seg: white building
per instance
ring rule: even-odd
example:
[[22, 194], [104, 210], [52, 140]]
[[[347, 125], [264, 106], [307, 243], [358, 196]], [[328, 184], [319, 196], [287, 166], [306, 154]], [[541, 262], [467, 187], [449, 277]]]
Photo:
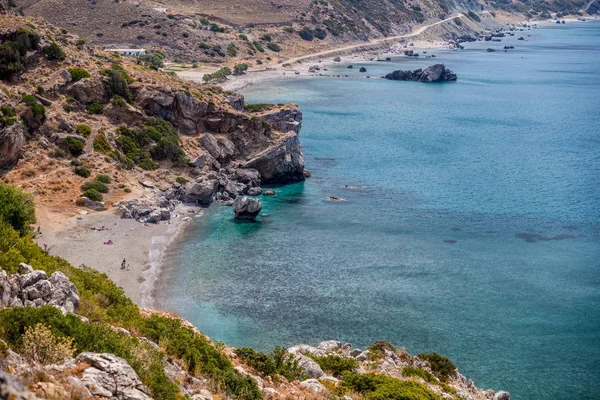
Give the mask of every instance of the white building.
[[152, 9], [158, 12], [166, 14], [167, 12], [167, 8], [154, 8]]
[[124, 55], [137, 56], [146, 54], [146, 49], [105, 49], [106, 52], [110, 52], [119, 54]]

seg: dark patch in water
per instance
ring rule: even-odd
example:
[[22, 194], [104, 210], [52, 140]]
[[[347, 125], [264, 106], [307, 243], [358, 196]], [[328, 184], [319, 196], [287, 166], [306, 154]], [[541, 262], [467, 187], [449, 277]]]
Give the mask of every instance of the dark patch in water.
[[484, 233], [489, 234], [494, 234], [498, 233], [497, 231], [493, 230], [489, 230]]
[[575, 231], [579, 230], [579, 227], [575, 225], [566, 225], [562, 226], [562, 228], [570, 231]]
[[576, 238], [577, 236], [569, 234], [559, 234], [552, 237], [549, 237], [538, 234], [532, 233], [518, 233], [514, 235], [517, 237], [524, 240], [529, 243], [534, 243], [537, 241], [556, 241]]
[[333, 167], [337, 165], [337, 162], [335, 158], [314, 158], [314, 161], [321, 167]]
[[455, 232], [461, 231], [461, 229], [457, 227], [454, 227], [450, 229]]
[[446, 243], [450, 244], [454, 244], [458, 242], [457, 241], [452, 239], [444, 239], [443, 241]]
[[288, 198], [286, 199], [276, 199], [276, 202], [282, 203], [293, 204], [300, 204], [309, 202], [306, 199], [302, 198]]

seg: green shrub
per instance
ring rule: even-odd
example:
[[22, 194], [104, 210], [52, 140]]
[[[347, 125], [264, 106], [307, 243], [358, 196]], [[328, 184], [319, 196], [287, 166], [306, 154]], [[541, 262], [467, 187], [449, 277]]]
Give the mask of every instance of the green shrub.
[[110, 75], [110, 76], [107, 88], [107, 92], [109, 96], [119, 96], [127, 101], [131, 101], [133, 96], [132, 96], [127, 79], [121, 71], [113, 70]]
[[299, 366], [297, 361], [283, 348], [278, 346], [269, 354], [256, 351], [250, 348], [240, 348], [235, 350], [235, 353], [247, 364], [262, 375], [264, 377], [275, 377], [279, 375], [283, 376], [290, 381], [307, 379], [302, 370]]
[[15, 75], [18, 75], [25, 71], [26, 65], [26, 56], [28, 51], [37, 49], [38, 47], [40, 38], [36, 33], [23, 29], [19, 29], [18, 31], [8, 37], [3, 38], [3, 43], [0, 44], [0, 79], [8, 79]]
[[88, 181], [84, 183], [81, 187], [82, 191], [86, 191], [92, 189], [94, 189], [101, 193], [108, 193], [109, 189], [108, 187], [105, 183], [95, 180], [91, 181]]
[[244, 107], [245, 111], [252, 113], [260, 112], [273, 106], [273, 104], [262, 103], [258, 103], [254, 104], [245, 103]]
[[339, 376], [346, 372], [351, 372], [355, 369], [359, 367], [358, 361], [354, 358], [344, 357], [338, 355], [334, 355], [318, 356], [309, 355], [324, 371], [329, 373], [334, 376]]
[[189, 182], [189, 180], [183, 177], [178, 176], [177, 178], [176, 176], [176, 182], [182, 185], [183, 185]]
[[82, 68], [76, 67], [72, 68], [69, 68], [68, 71], [69, 72], [71, 76], [73, 81], [78, 81], [85, 78], [89, 78], [90, 76], [89, 72], [86, 70]]
[[438, 380], [434, 376], [434, 375], [427, 371], [421, 368], [407, 366], [402, 369], [402, 375], [406, 377], [417, 377], [421, 378], [426, 382], [433, 384], [437, 384]]
[[248, 70], [248, 64], [244, 63], [239, 63], [241, 64], [236, 64], [234, 67], [234, 73], [235, 75], [239, 75], [243, 73]]
[[88, 125], [84, 124], [80, 124], [75, 127], [76, 134], [77, 134], [86, 138], [90, 136], [91, 132], [91, 127]]
[[11, 126], [16, 122], [16, 114], [13, 108], [7, 105], [4, 105], [0, 106], [0, 128]]
[[93, 102], [87, 106], [87, 112], [90, 114], [103, 114], [104, 110], [103, 105], [99, 103]]
[[78, 166], [74, 168], [74, 173], [79, 176], [86, 178], [90, 177], [91, 175], [91, 171], [88, 167], [82, 166]]
[[275, 43], [268, 43], [266, 47], [272, 51], [276, 52], [280, 52], [281, 50], [281, 46]]
[[216, 79], [223, 78], [228, 76], [232, 74], [232, 73], [231, 69], [227, 67], [223, 67], [214, 73], [210, 74], [205, 74], [202, 79], [206, 82]]
[[299, 35], [303, 40], [308, 41], [312, 41], [314, 37], [314, 32], [311, 28], [307, 27], [303, 27], [303, 29], [299, 31], [298, 32]]
[[472, 20], [477, 22], [481, 22], [481, 20], [479, 16], [474, 12], [471, 10], [469, 10], [467, 14], [468, 17]]
[[431, 353], [427, 354], [419, 354], [418, 356], [421, 360], [428, 361], [431, 369], [433, 373], [439, 380], [443, 382], [447, 382], [450, 377], [454, 374], [456, 370], [456, 366], [446, 357], [436, 353]]
[[318, 39], [320, 40], [324, 40], [326, 38], [327, 34], [328, 33], [324, 30], [320, 28], [316, 28], [314, 32], [314, 36]]
[[235, 398], [252, 400], [262, 398], [253, 378], [240, 375], [233, 367], [229, 359], [210, 344], [204, 336], [196, 334], [190, 327], [183, 327], [180, 320], [164, 317], [153, 316], [143, 320], [140, 327], [140, 333], [151, 340], [161, 343], [167, 353], [183, 360], [186, 364], [190, 373], [201, 374], [208, 377], [225, 389]]
[[146, 170], [155, 170], [159, 165], [153, 160], [170, 160], [174, 166], [184, 166], [188, 161], [182, 148], [178, 134], [175, 128], [168, 122], [163, 119], [152, 118], [145, 121], [142, 127], [138, 128], [129, 128], [125, 126], [121, 126], [117, 131], [118, 136], [116, 140], [117, 145], [127, 159], [132, 163]]
[[96, 181], [101, 182], [105, 184], [109, 184], [111, 183], [111, 179], [109, 175], [101, 174], [96, 176]]
[[41, 104], [37, 103], [31, 106], [31, 110], [35, 119], [36, 119], [42, 123], [46, 120], [46, 111], [45, 107]]
[[367, 397], [368, 400], [442, 400], [442, 397], [432, 392], [425, 385], [413, 381], [392, 380], [378, 387], [374, 392], [370, 393]]
[[150, 68], [154, 70], [158, 70], [164, 67], [164, 54], [157, 52], [153, 53], [140, 55], [137, 58], [138, 62], [142, 63]]
[[86, 190], [82, 193], [82, 197], [86, 197], [91, 200], [96, 201], [102, 201], [103, 197], [103, 195], [97, 190], [92, 188], [87, 190]]
[[74, 156], [78, 156], [82, 154], [84, 150], [85, 146], [85, 144], [83, 141], [76, 139], [72, 137], [64, 137], [66, 138], [61, 138], [59, 142], [69, 150], [70, 154]]
[[239, 38], [244, 41], [248, 41], [248, 39], [247, 35], [243, 34], [241, 34], [240, 33]]
[[265, 50], [261, 43], [257, 41], [253, 41], [253, 44], [257, 51], [262, 52], [266, 51]]
[[269, 42], [272, 41], [272, 35], [267, 33], [260, 37], [260, 41], [261, 40]]
[[60, 48], [56, 42], [52, 42], [51, 44], [45, 47], [44, 47], [43, 51], [46, 58], [50, 60], [64, 60], [65, 58], [65, 54], [61, 48]]
[[124, 108], [124, 109], [127, 108], [127, 104], [126, 100], [122, 97], [118, 95], [115, 95], [112, 100], [112, 104], [117, 107]]
[[22, 97], [23, 102], [27, 104], [28, 106], [32, 106], [37, 103], [37, 100], [35, 96], [27, 94], [24, 94]]
[[35, 202], [33, 196], [29, 193], [24, 192], [8, 184], [0, 183], [0, 222], [3, 221], [8, 224], [23, 236], [28, 234], [32, 231], [29, 225], [36, 223], [35, 212]]
[[289, 33], [294, 33], [295, 31], [296, 30], [292, 27], [288, 26], [289, 27], [284, 27], [283, 30], [284, 32]]
[[111, 155], [112, 153], [112, 147], [106, 136], [106, 134], [101, 130], [99, 130], [98, 133], [94, 139], [93, 146], [94, 151], [100, 153], [107, 155]]
[[418, 382], [401, 380], [387, 375], [371, 374], [351, 374], [345, 373], [343, 379], [340, 383], [341, 387], [360, 393], [368, 400], [441, 400], [442, 398], [429, 390], [426, 386]]
[[227, 52], [228, 56], [233, 57], [237, 56], [237, 48], [233, 42], [232, 42], [228, 45], [227, 50]]

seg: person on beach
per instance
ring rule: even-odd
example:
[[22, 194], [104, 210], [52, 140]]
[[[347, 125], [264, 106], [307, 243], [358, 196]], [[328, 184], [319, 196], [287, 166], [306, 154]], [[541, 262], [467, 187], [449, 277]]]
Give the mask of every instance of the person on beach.
[[126, 267], [127, 263], [125, 258], [124, 258], [121, 264], [121, 270], [124, 270]]

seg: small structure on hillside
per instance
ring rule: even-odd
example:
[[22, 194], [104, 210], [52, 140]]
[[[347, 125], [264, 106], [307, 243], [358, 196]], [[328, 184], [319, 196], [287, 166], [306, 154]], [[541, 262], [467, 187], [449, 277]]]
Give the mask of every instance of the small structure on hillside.
[[135, 56], [142, 55], [146, 54], [146, 49], [112, 49], [108, 48], [104, 50], [107, 52], [118, 53], [116, 54]]
[[167, 8], [153, 8], [153, 10], [154, 10], [161, 13], [166, 14], [167, 12]]

